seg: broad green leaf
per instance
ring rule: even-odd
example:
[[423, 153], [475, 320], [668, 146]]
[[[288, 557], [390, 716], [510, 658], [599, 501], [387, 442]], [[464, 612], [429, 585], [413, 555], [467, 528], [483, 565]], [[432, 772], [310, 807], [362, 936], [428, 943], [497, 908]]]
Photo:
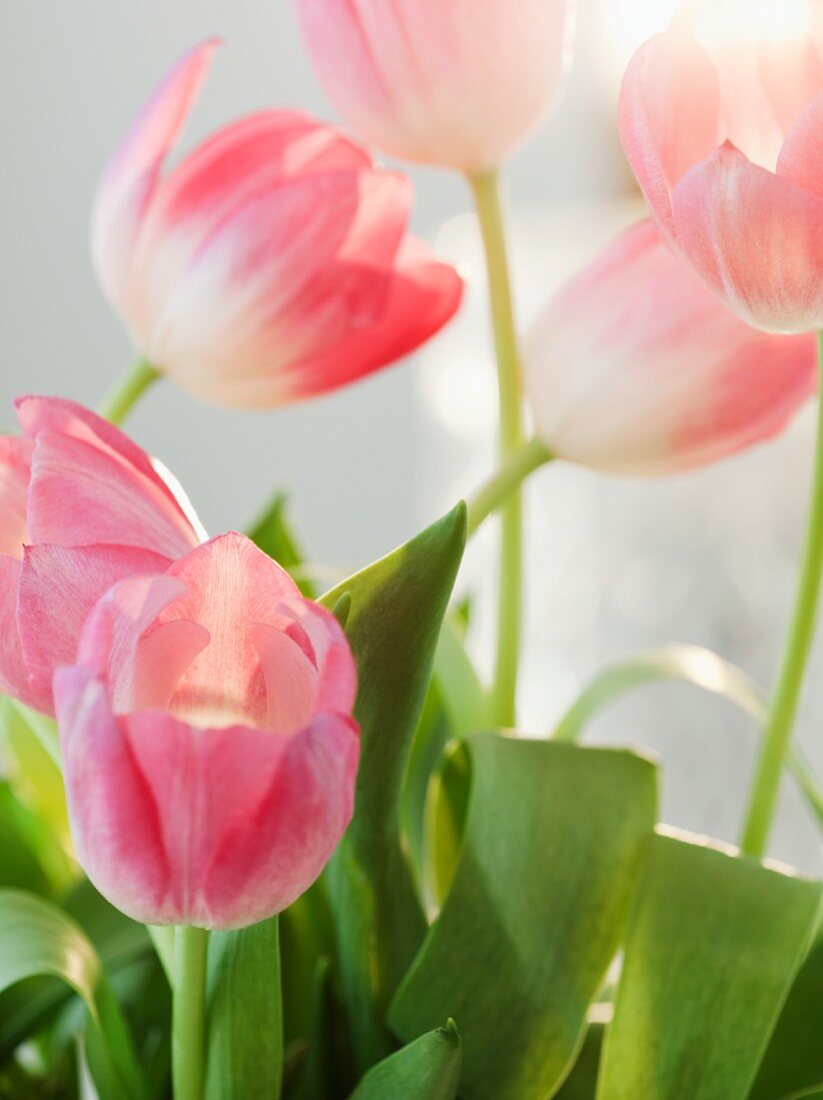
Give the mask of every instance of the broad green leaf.
[[451, 725], [452, 736], [459, 737], [488, 729], [490, 717], [490, 703], [451, 616], [445, 619], [438, 642], [435, 658], [433, 678], [437, 685]]
[[412, 740], [426, 694], [439, 632], [462, 556], [465, 540], [465, 506], [461, 505], [409, 543], [349, 579], [323, 597], [326, 606], [333, 607], [344, 592], [352, 598], [345, 629], [357, 662], [359, 686], [355, 715], [361, 726], [361, 756], [353, 820], [328, 870], [330, 898], [335, 917], [342, 987], [356, 1060], [361, 1071], [391, 1051], [383, 1018], [386, 1006], [425, 934], [426, 924], [417, 896], [411, 870], [400, 840], [400, 802]]
[[286, 1093], [290, 1100], [326, 1100], [341, 1090], [333, 1088], [336, 1069], [333, 1044], [333, 1027], [330, 964], [327, 958], [317, 960], [313, 977], [307, 992], [310, 999], [309, 1016], [304, 1038], [302, 1042], [303, 1054], [294, 1084], [290, 1084]]
[[471, 762], [465, 743], [455, 741], [444, 754], [440, 767], [431, 780], [426, 807], [426, 838], [427, 844], [426, 879], [427, 895], [438, 908], [442, 905], [459, 861], [471, 787]]
[[427, 900], [437, 901], [440, 896], [437, 881], [440, 859], [435, 863], [426, 858], [426, 816], [432, 801], [427, 797], [431, 782], [438, 782], [439, 766], [447, 743], [452, 739], [488, 729], [490, 725], [489, 701], [464, 646], [459, 621], [452, 610], [444, 621], [437, 647], [432, 678], [422, 715], [414, 739], [403, 798], [403, 831], [414, 866], [421, 892]]
[[38, 827], [43, 829], [37, 818], [19, 802], [8, 783], [0, 779], [0, 835], [2, 839], [0, 846], [0, 887], [23, 889], [42, 896], [49, 896], [54, 892], [49, 876], [36, 851]]
[[[6, 697], [0, 697], [0, 730], [4, 754], [4, 767], [18, 794], [49, 827], [57, 841], [65, 844], [69, 836], [68, 820], [63, 782], [59, 766], [51, 752], [47, 751], [27, 720], [19, 707]], [[62, 878], [67, 881], [65, 869]], [[63, 866], [68, 864], [63, 856]]]
[[556, 1095], [556, 1100], [595, 1100], [598, 1076], [605, 1031], [604, 1023], [590, 1021], [583, 1046], [569, 1075]]
[[328, 900], [324, 889], [325, 883], [321, 878], [280, 916], [279, 930], [280, 940], [281, 976], [284, 1022], [284, 1041], [286, 1045], [297, 1039], [305, 1039], [309, 1032], [313, 1018], [315, 977], [319, 961], [330, 959], [334, 951], [334, 932]]
[[443, 1100], [452, 1100], [456, 1096], [460, 1073], [461, 1054], [459, 1032], [450, 1020], [446, 1027], [429, 1032], [376, 1065], [367, 1073], [351, 1096], [351, 1100]]
[[823, 930], [821, 930], [797, 975], [781, 1014], [758, 1072], [749, 1100], [767, 1100], [821, 1084], [823, 1080]]
[[793, 1093], [789, 1096], [784, 1097], [783, 1100], [823, 1100], [823, 1084], [800, 1092]]
[[[570, 742], [578, 740], [588, 722], [606, 707], [630, 691], [650, 683], [668, 681], [685, 683], [725, 699], [753, 718], [760, 727], [768, 720], [769, 700], [759, 686], [747, 673], [706, 648], [683, 644], [671, 644], [652, 651], [641, 653], [606, 667], [595, 677], [559, 723], [553, 734], [553, 740]], [[823, 795], [801, 751], [793, 745], [789, 750], [787, 765], [816, 820], [823, 826]]]
[[124, 1022], [107, 982], [99, 958], [92, 945], [77, 925], [55, 906], [33, 895], [15, 890], [1, 890], [0, 895], [0, 991], [28, 979], [47, 975], [66, 983], [83, 999], [90, 1015], [90, 1024], [86, 1031], [86, 1044], [89, 1061], [102, 1100], [145, 1096], [145, 1089]]
[[598, 1100], [745, 1100], [781, 1009], [813, 937], [821, 913], [821, 885], [767, 868], [754, 860], [738, 857], [707, 843], [691, 843], [671, 835], [658, 835], [648, 848], [626, 938], [624, 964], [617, 991], [613, 1019], [605, 1041]]
[[208, 957], [208, 1053], [206, 1077], [206, 1100], [245, 1100], [257, 1096], [276, 1099], [280, 1096], [283, 1066], [283, 1050], [278, 917], [236, 931], [211, 933]]
[[481, 735], [464, 742], [472, 770], [468, 809], [457, 868], [441, 911], [390, 1007], [389, 1022], [400, 1037], [409, 1042], [448, 1015], [459, 1021], [463, 1047], [462, 1097], [502, 1100], [545, 1100], [566, 1076], [584, 1039], [588, 1011], [619, 945], [640, 853], [652, 834], [656, 804], [656, 771], [651, 763], [632, 753]]
[[279, 490], [274, 496], [271, 502], [255, 523], [249, 533], [249, 538], [262, 550], [295, 577], [302, 594], [311, 597], [315, 595], [314, 586], [302, 573], [305, 557], [287, 517], [288, 496]]

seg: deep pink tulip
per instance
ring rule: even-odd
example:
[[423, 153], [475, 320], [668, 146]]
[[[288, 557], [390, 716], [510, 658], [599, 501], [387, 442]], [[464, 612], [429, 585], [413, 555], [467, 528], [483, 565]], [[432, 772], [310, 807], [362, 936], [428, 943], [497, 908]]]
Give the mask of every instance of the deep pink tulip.
[[93, 256], [102, 285], [124, 320], [142, 356], [197, 396], [215, 403], [245, 407], [282, 405], [335, 389], [402, 358], [439, 330], [454, 314], [462, 297], [462, 282], [452, 267], [438, 262], [424, 244], [407, 233], [413, 189], [405, 176], [376, 169], [368, 153], [329, 127], [293, 111], [262, 111], [222, 129], [164, 175], [163, 168], [207, 73], [217, 43], [207, 42], [184, 57], [163, 81], [141, 113], [102, 180], [93, 215]]
[[[668, 31], [648, 41], [635, 55], [626, 74], [621, 97], [620, 128], [625, 150], [661, 228], [712, 288], [741, 316], [769, 332], [804, 332], [823, 327], [823, 7], [818, 0], [755, 0], [745, 5], [699, 0], [684, 7]], [[741, 19], [730, 27], [729, 12], [735, 8]]]
[[592, 264], [560, 290], [536, 323], [527, 342], [526, 366], [527, 388], [539, 436], [557, 456], [612, 473], [647, 475], [668, 474], [709, 463], [777, 434], [815, 387], [815, 343], [813, 335], [777, 336], [752, 328], [730, 311], [668, 246], [651, 220], [645, 220], [617, 238]]
[[111, 585], [129, 575], [162, 572], [174, 560], [201, 542], [202, 530], [187, 501], [166, 472], [118, 429], [81, 406], [58, 398], [24, 397], [15, 403], [23, 435], [0, 437], [0, 689], [42, 712], [53, 713], [51, 678], [56, 665], [72, 661], [85, 614]]
[[127, 579], [106, 593], [87, 618], [74, 667], [57, 670], [55, 692], [71, 827], [81, 864], [102, 894], [125, 913], [140, 921], [228, 928], [252, 924], [285, 908], [315, 880], [339, 841], [351, 817], [359, 749], [358, 729], [351, 716], [356, 690], [355, 665], [342, 629], [331, 614], [302, 596], [286, 573], [244, 537], [230, 533], [200, 546], [158, 577]]
[[532, 133], [551, 109], [570, 58], [574, 1], [564, 0], [292, 0], [326, 90], [344, 118], [362, 137], [393, 156], [467, 172], [495, 169]]

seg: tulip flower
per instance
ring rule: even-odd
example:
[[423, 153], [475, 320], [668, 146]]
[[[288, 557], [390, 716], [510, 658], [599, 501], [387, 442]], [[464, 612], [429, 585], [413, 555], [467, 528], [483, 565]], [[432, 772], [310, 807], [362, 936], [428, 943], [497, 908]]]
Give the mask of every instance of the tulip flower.
[[55, 695], [71, 827], [81, 864], [102, 894], [125, 913], [140, 921], [226, 929], [254, 923], [284, 909], [316, 879], [346, 828], [352, 812], [359, 747], [358, 729], [351, 716], [356, 690], [355, 664], [341, 627], [331, 614], [302, 596], [287, 574], [245, 537], [229, 533], [198, 547], [159, 576], [127, 579], [108, 591], [92, 610], [83, 630], [75, 664], [56, 672]]
[[555, 456], [613, 473], [647, 475], [668, 474], [710, 463], [777, 434], [816, 387], [815, 342], [811, 335], [777, 336], [754, 329], [731, 312], [671, 249], [648, 218], [617, 238], [591, 265], [558, 292], [534, 325], [527, 343], [526, 366], [527, 391], [540, 439]]
[[626, 74], [621, 97], [620, 126], [624, 148], [660, 227], [704, 279], [740, 316], [764, 331], [803, 332], [823, 327], [823, 39], [823, 20], [815, 0], [754, 0], [745, 4], [698, 0], [682, 8], [669, 30], [647, 42], [635, 55]]
[[210, 41], [185, 56], [165, 79], [143, 110], [109, 168], [99, 190], [93, 216], [93, 257], [102, 286], [127, 326], [142, 358], [197, 396], [214, 403], [245, 407], [281, 405], [326, 392], [354, 381], [406, 355], [439, 330], [459, 306], [463, 286], [454, 269], [437, 261], [423, 243], [407, 233], [412, 193], [407, 177], [376, 169], [367, 153], [331, 128], [294, 111], [260, 111], [219, 131], [165, 175], [162, 167], [190, 111], [216, 48]]
[[15, 403], [23, 435], [0, 437], [0, 689], [44, 713], [53, 713], [51, 678], [56, 665], [72, 661], [85, 614], [111, 585], [130, 575], [163, 572], [171, 562], [200, 543], [203, 531], [179, 488], [162, 468], [116, 428], [79, 405], [60, 399], [25, 397]]
[[473, 174], [495, 169], [533, 132], [549, 112], [570, 59], [573, 0], [357, 0], [294, 0], [298, 17], [325, 88], [343, 117], [362, 137], [393, 156]]

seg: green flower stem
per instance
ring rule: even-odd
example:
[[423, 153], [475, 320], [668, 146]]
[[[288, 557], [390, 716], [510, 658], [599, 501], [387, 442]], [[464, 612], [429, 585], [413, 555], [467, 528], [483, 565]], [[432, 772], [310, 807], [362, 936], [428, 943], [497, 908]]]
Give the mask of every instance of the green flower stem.
[[[517, 341], [498, 172], [492, 171], [470, 175], [469, 180], [473, 192], [486, 258], [498, 375], [500, 432], [499, 439], [500, 458], [504, 462], [522, 443], [522, 398], [521, 367]], [[493, 718], [502, 726], [514, 726], [516, 717], [516, 695], [522, 623], [522, 493], [516, 488], [509, 496], [501, 513], [502, 518], [497, 649], [495, 678], [492, 695]]]
[[533, 438], [513, 451], [497, 472], [468, 502], [468, 515], [467, 528], [469, 534], [473, 534], [491, 513], [498, 510], [521, 485], [530, 474], [553, 459], [553, 455], [540, 440]]
[[[745, 853], [758, 857], [764, 854], [775, 813], [781, 775], [789, 747], [805, 672], [814, 636], [823, 567], [823, 384], [818, 401], [818, 424], [812, 494], [805, 545], [793, 617], [780, 674], [763, 740], [755, 781], [751, 793], [741, 846]], [[818, 359], [819, 375], [823, 380], [823, 332], [818, 336]]]
[[128, 414], [147, 390], [160, 376], [160, 372], [148, 361], [140, 358], [125, 374], [108, 393], [98, 407], [99, 415], [116, 425], [121, 424]]
[[190, 926], [180, 926], [175, 929], [172, 1040], [172, 1069], [175, 1100], [202, 1100], [205, 1075], [205, 1004], [208, 931]]

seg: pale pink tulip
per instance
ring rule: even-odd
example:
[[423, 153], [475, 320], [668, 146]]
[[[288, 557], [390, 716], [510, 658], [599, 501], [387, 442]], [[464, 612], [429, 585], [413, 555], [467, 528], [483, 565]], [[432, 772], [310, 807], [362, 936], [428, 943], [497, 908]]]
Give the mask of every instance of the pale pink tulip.
[[351, 817], [359, 749], [358, 729], [351, 716], [356, 690], [355, 664], [341, 627], [330, 613], [303, 597], [286, 573], [243, 536], [228, 534], [202, 545], [159, 576], [125, 580], [106, 593], [87, 618], [74, 667], [57, 670], [55, 692], [71, 827], [81, 864], [102, 894], [125, 913], [140, 921], [226, 928], [252, 924], [285, 908], [313, 882], [331, 855]]
[[661, 229], [706, 281], [740, 316], [768, 332], [804, 332], [823, 327], [823, 5], [817, 0], [698, 0], [683, 7], [668, 31], [648, 41], [635, 55], [626, 74], [621, 97], [620, 130], [627, 154]]
[[439, 330], [455, 313], [463, 293], [460, 277], [407, 232], [413, 191], [407, 177], [376, 169], [368, 153], [329, 127], [293, 111], [262, 111], [218, 131], [165, 175], [163, 165], [192, 107], [217, 45], [209, 41], [181, 59], [143, 110], [109, 168], [98, 193], [93, 218], [93, 256], [102, 285], [128, 327], [140, 354], [186, 389], [208, 401], [235, 406], [273, 406], [293, 402], [346, 385], [406, 355]]
[[72, 661], [85, 614], [111, 585], [130, 575], [161, 572], [201, 541], [202, 529], [178, 487], [161, 467], [115, 427], [75, 403], [56, 398], [26, 397], [15, 403], [23, 435], [0, 437], [0, 690], [45, 713], [53, 712], [51, 680], [56, 665]]
[[619, 237], [587, 268], [557, 293], [536, 323], [527, 342], [526, 367], [527, 390], [539, 436], [556, 456], [615, 474], [654, 475], [669, 474], [712, 462], [777, 434], [815, 388], [815, 342], [812, 335], [776, 336], [750, 327], [727, 308], [669, 247], [652, 221], [646, 219]]
[[538, 126], [550, 110], [570, 60], [574, 2], [570, 0], [292, 0], [324, 86], [343, 117], [362, 137], [393, 156], [471, 173], [497, 168]]

